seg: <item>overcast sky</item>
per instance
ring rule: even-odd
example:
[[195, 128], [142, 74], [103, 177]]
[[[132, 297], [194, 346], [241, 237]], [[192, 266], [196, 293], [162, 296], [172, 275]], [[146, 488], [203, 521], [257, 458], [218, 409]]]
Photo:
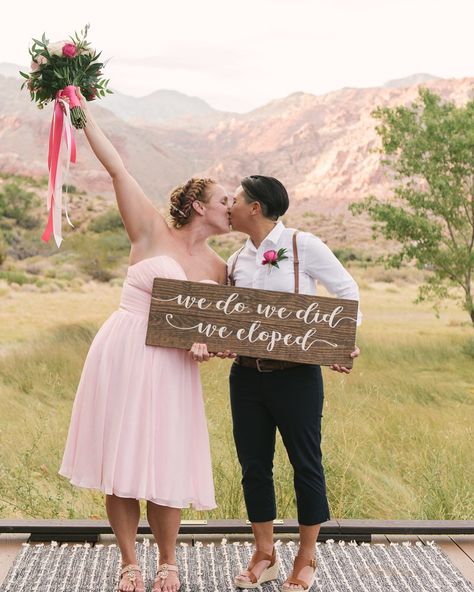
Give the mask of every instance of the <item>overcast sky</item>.
[[131, 95], [140, 96], [159, 89], [172, 89], [203, 98], [216, 109], [246, 111], [272, 100], [299, 91], [321, 94], [346, 86], [378, 86], [389, 80], [421, 72], [456, 78], [474, 75], [473, 46], [474, 0], [172, 0], [149, 2], [135, 0], [125, 3], [105, 3], [89, 0], [71, 3], [55, 0], [42, 3], [29, 0], [16, 0], [3, 6], [0, 27], [0, 62], [29, 63], [27, 50], [31, 37], [39, 37], [44, 31], [51, 41], [61, 40], [90, 22], [89, 39], [108, 61], [106, 73], [112, 88]]

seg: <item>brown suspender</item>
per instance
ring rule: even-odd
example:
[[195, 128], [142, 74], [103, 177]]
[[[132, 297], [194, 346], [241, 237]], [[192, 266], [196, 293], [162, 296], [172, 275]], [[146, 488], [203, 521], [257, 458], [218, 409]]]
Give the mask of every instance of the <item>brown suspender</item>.
[[299, 294], [299, 262], [297, 242], [296, 238], [298, 231], [296, 230], [293, 234], [293, 246], [294, 268], [294, 282], [295, 286], [294, 289], [294, 293]]
[[232, 266], [230, 273], [228, 276], [228, 280], [229, 280], [231, 286], [234, 286], [235, 284], [234, 274], [237, 261], [240, 254], [243, 249], [244, 249], [245, 245], [244, 246], [243, 245], [239, 251], [238, 251], [233, 263]]
[[[293, 234], [293, 240], [292, 242], [293, 246], [294, 268], [294, 293], [299, 294], [299, 264], [298, 249], [296, 237], [299, 231], [295, 230]], [[245, 246], [245, 244], [238, 252], [233, 262], [230, 274], [227, 276], [231, 286], [234, 286], [235, 284], [234, 274], [238, 258]]]
[[296, 241], [296, 235], [300, 232], [296, 229], [293, 233], [293, 271], [295, 278], [295, 294], [300, 294], [300, 261], [298, 257], [298, 244]]

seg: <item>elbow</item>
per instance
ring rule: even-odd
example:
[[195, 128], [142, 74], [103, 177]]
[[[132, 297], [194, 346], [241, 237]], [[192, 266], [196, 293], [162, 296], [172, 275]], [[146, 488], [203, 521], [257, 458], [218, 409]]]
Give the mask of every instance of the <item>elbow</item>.
[[113, 182], [118, 181], [123, 175], [127, 173], [126, 169], [122, 166], [115, 166], [113, 167], [109, 167], [107, 170]]
[[360, 295], [359, 288], [356, 282], [352, 281], [342, 286], [337, 290], [336, 294], [338, 298], [360, 301]]

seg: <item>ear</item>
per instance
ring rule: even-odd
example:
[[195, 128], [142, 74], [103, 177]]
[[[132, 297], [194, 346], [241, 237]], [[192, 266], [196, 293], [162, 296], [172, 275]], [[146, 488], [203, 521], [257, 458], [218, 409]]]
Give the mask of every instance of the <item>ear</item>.
[[203, 215], [205, 211], [205, 209], [204, 204], [200, 201], [199, 200], [195, 200], [194, 202], [193, 200], [192, 206], [195, 212], [199, 215]]
[[251, 204], [250, 214], [252, 215], [256, 215], [260, 213], [261, 213], [261, 206], [259, 202], [257, 201], [252, 201]]

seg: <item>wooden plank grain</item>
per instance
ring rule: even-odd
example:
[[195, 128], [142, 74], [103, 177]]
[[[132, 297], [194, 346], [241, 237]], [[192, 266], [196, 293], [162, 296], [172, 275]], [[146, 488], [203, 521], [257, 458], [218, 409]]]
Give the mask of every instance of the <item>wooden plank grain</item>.
[[420, 542], [420, 540], [419, 536], [415, 535], [407, 534], [386, 534], [387, 538], [390, 543], [399, 543], [408, 542], [413, 543]]
[[2, 534], [0, 537], [0, 585], [2, 584], [16, 556], [21, 549], [23, 544], [27, 541], [29, 535], [21, 534]]
[[379, 534], [374, 534], [376, 535], [371, 535], [371, 544], [381, 544], [388, 545], [390, 542], [386, 535]]
[[450, 537], [470, 559], [474, 562], [474, 535], [454, 535]]
[[448, 535], [420, 535], [420, 540], [425, 543], [433, 541], [440, 547], [445, 554], [471, 584], [474, 585], [474, 563], [458, 546]]
[[259, 290], [160, 278], [155, 278], [153, 287], [146, 340], [147, 345], [188, 349], [196, 342], [206, 342], [209, 351], [230, 350], [241, 355], [260, 358], [329, 365], [337, 363], [352, 367], [350, 353], [354, 350], [358, 301], [351, 300], [312, 296], [265, 290]]

